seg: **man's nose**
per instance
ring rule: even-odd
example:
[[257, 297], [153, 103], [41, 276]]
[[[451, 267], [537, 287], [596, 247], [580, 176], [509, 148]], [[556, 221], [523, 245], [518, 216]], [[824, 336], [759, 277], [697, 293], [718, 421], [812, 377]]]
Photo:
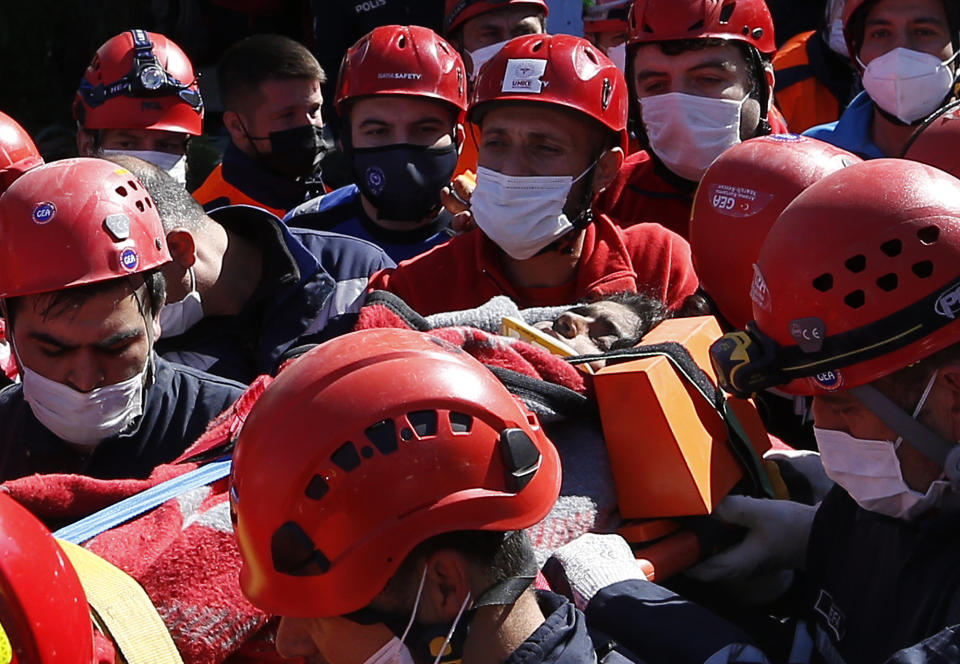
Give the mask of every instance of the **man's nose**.
[[553, 328], [559, 334], [567, 338], [573, 338], [586, 332], [588, 327], [588, 321], [583, 317], [577, 314], [570, 312], [564, 312], [554, 321]]
[[104, 369], [90, 351], [79, 353], [67, 377], [67, 384], [81, 392], [89, 392], [104, 385], [106, 376]]

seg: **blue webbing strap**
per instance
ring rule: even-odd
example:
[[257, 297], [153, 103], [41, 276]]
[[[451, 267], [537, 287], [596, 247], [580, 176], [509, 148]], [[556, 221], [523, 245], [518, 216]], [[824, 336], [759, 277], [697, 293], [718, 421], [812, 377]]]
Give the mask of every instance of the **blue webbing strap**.
[[232, 459], [226, 458], [209, 463], [187, 473], [164, 482], [114, 504], [63, 528], [53, 533], [54, 537], [68, 541], [79, 545], [105, 531], [128, 521], [190, 490], [210, 484], [228, 475], [231, 471]]

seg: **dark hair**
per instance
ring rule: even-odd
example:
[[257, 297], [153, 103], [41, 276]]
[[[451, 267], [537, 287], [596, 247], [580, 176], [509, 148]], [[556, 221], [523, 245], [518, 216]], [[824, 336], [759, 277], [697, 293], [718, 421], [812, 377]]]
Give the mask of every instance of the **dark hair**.
[[[158, 312], [165, 302], [166, 294], [166, 283], [159, 268], [155, 268], [139, 275], [134, 275], [28, 296], [22, 296], [6, 299], [6, 319], [12, 328], [16, 310], [24, 298], [32, 296], [35, 300], [35, 309], [45, 321], [50, 317], [59, 317], [68, 311], [77, 309], [96, 296], [122, 289], [131, 293], [135, 293], [145, 288], [147, 296], [146, 302], [137, 297], [138, 307], [142, 316], [149, 320]], [[143, 277], [143, 284], [136, 283], [137, 276]], [[150, 308], [144, 312], [143, 305]], [[126, 296], [125, 292], [118, 300]]]
[[304, 46], [290, 38], [274, 34], [261, 34], [248, 37], [234, 44], [223, 53], [217, 68], [217, 76], [224, 110], [243, 111], [260, 93], [260, 86], [267, 80], [315, 79], [322, 83], [326, 83], [326, 75], [313, 54]]
[[189, 230], [199, 230], [208, 223], [208, 219], [201, 205], [188, 193], [184, 187], [166, 172], [154, 165], [141, 159], [127, 155], [114, 155], [106, 158], [133, 173], [145, 187], [156, 205], [165, 233], [169, 233], [176, 228], [183, 227]]

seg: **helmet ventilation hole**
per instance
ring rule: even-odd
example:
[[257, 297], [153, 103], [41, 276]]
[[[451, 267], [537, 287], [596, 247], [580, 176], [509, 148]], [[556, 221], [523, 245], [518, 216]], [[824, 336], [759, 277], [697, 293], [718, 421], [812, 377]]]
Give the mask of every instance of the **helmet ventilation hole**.
[[543, 48], [544, 44], [545, 43], [541, 40], [536, 42], [533, 46], [531, 50], [534, 52], [536, 52]]
[[142, 200], [137, 200], [135, 203], [136, 208], [137, 206], [138, 211], [143, 212], [145, 211], [145, 206]]
[[421, 438], [436, 435], [437, 431], [438, 416], [436, 411], [430, 410], [409, 413], [407, 417], [418, 437]]
[[400, 438], [404, 441], [410, 441], [414, 436], [413, 431], [407, 427], [403, 427], [400, 432]]
[[857, 290], [847, 294], [844, 298], [844, 303], [848, 306], [855, 309], [862, 307], [865, 302], [865, 293], [861, 290]]
[[152, 208], [153, 206], [151, 199], [149, 197], [145, 197], [144, 200], [147, 206], [148, 207]]
[[365, 436], [377, 449], [382, 454], [389, 454], [398, 450], [398, 442], [394, 421], [387, 419], [374, 424], [365, 430]]
[[472, 418], [470, 415], [456, 412], [450, 412], [449, 415], [451, 430], [455, 433], [466, 433], [470, 431], [472, 427]]
[[923, 245], [928, 245], [933, 244], [939, 239], [939, 227], [932, 225], [923, 228], [917, 231], [917, 236]]
[[337, 466], [343, 470], [349, 472], [355, 470], [361, 463], [360, 457], [356, 448], [352, 442], [346, 442], [331, 454], [330, 460]]
[[866, 268], [866, 257], [861, 254], [852, 257], [845, 261], [845, 266], [850, 272], [855, 273], [863, 272]]
[[325, 479], [320, 474], [315, 474], [304, 491], [306, 497], [312, 500], [320, 500], [329, 492], [329, 486]]
[[814, 288], [821, 292], [826, 292], [833, 288], [833, 276], [829, 273], [824, 273], [813, 280], [812, 284]]
[[736, 2], [732, 2], [722, 7], [719, 17], [719, 24], [727, 24], [736, 8]]
[[911, 269], [914, 274], [921, 279], [930, 277], [933, 273], [934, 266], [932, 262], [928, 260], [915, 263], [911, 267]]
[[126, 188], [122, 186], [118, 186], [115, 190], [117, 194], [118, 194], [123, 197], [124, 197], [128, 195]]
[[898, 255], [902, 252], [902, 242], [898, 239], [892, 239], [880, 245], [881, 251], [886, 255], [890, 257], [894, 257]]
[[131, 180], [128, 180], [127, 183], [130, 187], [131, 189], [135, 191], [139, 188], [135, 181]]
[[406, 36], [403, 34], [401, 34], [398, 39], [397, 46], [402, 49], [406, 47]]
[[888, 273], [877, 279], [876, 283], [878, 287], [885, 291], [889, 292], [895, 290], [898, 286], [898, 276], [894, 273]]

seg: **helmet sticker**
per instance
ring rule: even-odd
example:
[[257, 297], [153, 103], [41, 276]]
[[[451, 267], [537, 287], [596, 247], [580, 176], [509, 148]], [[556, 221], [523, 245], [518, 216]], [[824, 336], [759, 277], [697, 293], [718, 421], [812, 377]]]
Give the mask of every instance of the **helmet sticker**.
[[791, 335], [797, 342], [802, 351], [808, 353], [815, 353], [821, 351], [826, 333], [825, 324], [821, 319], [814, 317], [809, 317], [792, 320], [789, 326], [789, 330]]
[[538, 94], [542, 91], [543, 83], [540, 79], [544, 75], [547, 63], [546, 59], [508, 59], [502, 84], [502, 92], [525, 92]]
[[952, 320], [955, 319], [960, 311], [960, 286], [951, 285], [951, 287], [940, 295], [935, 304], [935, 313]]
[[43, 225], [48, 223], [53, 220], [56, 215], [57, 209], [55, 204], [51, 202], [41, 202], [35, 206], [32, 215], [32, 219], [36, 224]]
[[844, 382], [842, 373], [838, 370], [829, 370], [817, 374], [809, 378], [815, 387], [831, 392], [837, 391], [843, 386]]
[[372, 194], [376, 196], [380, 195], [384, 189], [386, 182], [386, 176], [381, 168], [374, 166], [365, 171], [364, 176], [369, 189]]
[[414, 72], [379, 72], [377, 78], [382, 79], [409, 80], [419, 80], [422, 78], [422, 74]]
[[805, 139], [801, 136], [796, 134], [790, 133], [784, 134], [776, 134], [768, 136], [768, 140], [773, 140], [773, 141], [789, 143], [799, 142]]
[[122, 268], [130, 272], [136, 271], [139, 265], [139, 257], [135, 249], [131, 248], [126, 248], [120, 252], [120, 257], [119, 261]]
[[3, 628], [2, 624], [0, 624], [0, 664], [10, 664], [13, 657], [13, 653], [11, 644]]
[[722, 184], [712, 184], [709, 191], [711, 204], [715, 210], [724, 215], [734, 217], [748, 217], [756, 214], [763, 210], [774, 198], [773, 194], [767, 193], [744, 187]]
[[754, 275], [750, 291], [750, 298], [757, 306], [766, 311], [771, 311], [770, 298], [769, 290], [764, 278], [757, 265], [753, 265]]

